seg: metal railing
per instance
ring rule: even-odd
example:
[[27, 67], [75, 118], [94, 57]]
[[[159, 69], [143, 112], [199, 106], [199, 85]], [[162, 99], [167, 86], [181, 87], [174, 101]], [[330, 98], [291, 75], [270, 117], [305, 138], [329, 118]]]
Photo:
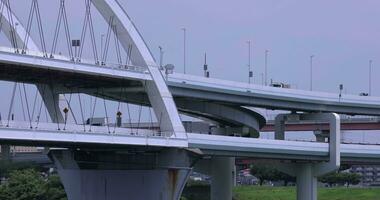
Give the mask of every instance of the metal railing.
[[90, 65], [98, 67], [104, 67], [114, 69], [123, 70], [141, 73], [149, 73], [147, 67], [131, 65], [107, 62], [108, 63], [97, 63], [97, 62], [85, 59], [74, 58], [70, 58], [66, 56], [59, 54], [47, 55], [42, 52], [29, 50], [26, 50], [22, 52], [20, 49], [16, 49], [11, 47], [6, 47], [2, 46], [0, 49], [1, 52], [13, 53], [21, 55], [48, 59], [72, 62], [78, 64], [83, 64]]

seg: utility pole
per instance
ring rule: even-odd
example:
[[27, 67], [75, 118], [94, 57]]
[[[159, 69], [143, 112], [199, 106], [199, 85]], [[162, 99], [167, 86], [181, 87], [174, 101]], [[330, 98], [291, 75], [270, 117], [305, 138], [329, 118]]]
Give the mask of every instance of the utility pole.
[[183, 71], [185, 75], [186, 73], [186, 30], [187, 32], [186, 28], [182, 28], [183, 34]]
[[160, 55], [160, 70], [163, 70], [163, 58], [164, 52], [162, 47], [160, 46], [159, 45]]
[[204, 57], [204, 76], [207, 77], [208, 77], [208, 70], [207, 59], [207, 55], [205, 52]]
[[313, 61], [314, 55], [311, 55], [310, 58], [310, 91], [314, 90], [313, 89]]
[[247, 41], [248, 47], [248, 82], [250, 85], [251, 81], [252, 76], [253, 78], [253, 73], [251, 69], [251, 41]]
[[103, 56], [103, 52], [104, 46], [103, 48], [104, 44], [104, 39], [105, 35], [103, 34], [101, 34], [101, 50], [100, 48], [101, 54], [100, 52], [101, 56], [102, 58]]
[[369, 96], [371, 96], [372, 90], [372, 74], [371, 76], [372, 72], [372, 62], [374, 61], [370, 60], [369, 61], [369, 75], [368, 73], [369, 79]]
[[268, 64], [268, 56], [269, 50], [265, 50], [265, 86], [269, 85], [268, 84], [267, 82], [267, 78]]

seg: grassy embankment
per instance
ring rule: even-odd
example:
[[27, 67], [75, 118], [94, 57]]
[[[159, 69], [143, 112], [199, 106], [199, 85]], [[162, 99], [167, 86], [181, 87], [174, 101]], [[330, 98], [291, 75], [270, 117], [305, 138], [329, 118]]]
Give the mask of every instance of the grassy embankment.
[[[294, 200], [296, 197], [295, 187], [270, 187], [248, 186], [242, 186], [234, 188], [234, 199], [237, 200]], [[380, 188], [343, 188], [318, 188], [318, 200], [380, 200]], [[184, 194], [187, 200], [210, 200], [210, 191], [208, 186], [193, 186], [185, 189]]]

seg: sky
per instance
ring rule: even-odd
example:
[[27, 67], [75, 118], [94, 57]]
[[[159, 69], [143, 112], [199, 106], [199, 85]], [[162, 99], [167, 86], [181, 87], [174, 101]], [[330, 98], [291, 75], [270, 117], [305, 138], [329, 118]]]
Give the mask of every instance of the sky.
[[[321, 0], [317, 1], [305, 0], [239, 0], [235, 1], [205, 0], [118, 0], [134, 22], [157, 60], [159, 60], [159, 45], [164, 48], [164, 64], [175, 64], [177, 72], [183, 72], [183, 28], [187, 29], [186, 52], [186, 70], [188, 74], [203, 75], [204, 54], [207, 53], [211, 77], [244, 82], [248, 82], [248, 51], [247, 40], [252, 42], [252, 64], [255, 84], [262, 84], [264, 69], [265, 51], [269, 50], [268, 69], [268, 83], [272, 79], [276, 82], [290, 83], [295, 88], [308, 90], [310, 83], [310, 56], [314, 54], [313, 65], [313, 80], [314, 90], [338, 93], [338, 84], [344, 84], [345, 93], [356, 94], [369, 91], [369, 60], [373, 60], [372, 79], [372, 96], [380, 96], [380, 41], [376, 39], [380, 34], [380, 2], [375, 0]], [[47, 47], [50, 51], [58, 10], [58, 0], [39, 0]], [[71, 35], [71, 39], [78, 39], [81, 35], [84, 13], [84, 1], [66, 0], [66, 5]], [[12, 8], [25, 26], [31, 0], [11, 0]], [[107, 27], [103, 18], [94, 10], [93, 19], [98, 51], [100, 51], [101, 35], [107, 33]], [[2, 83], [0, 89], [5, 96], [11, 97], [13, 83]], [[4, 98], [6, 103], [0, 104], [0, 117], [5, 118], [9, 105], [8, 98]], [[84, 111], [87, 116], [91, 113], [92, 97], [83, 97], [86, 105]], [[26, 85], [30, 103], [34, 96], [34, 87]], [[22, 119], [20, 101], [15, 106], [18, 119]], [[363, 133], [362, 142], [376, 138], [369, 133]], [[60, 39], [58, 45], [65, 54], [65, 39]], [[107, 102], [111, 110], [116, 110], [118, 102]], [[111, 46], [109, 59], [115, 61], [115, 51]], [[301, 133], [293, 137], [307, 139], [312, 136]], [[96, 116], [103, 116], [104, 112], [102, 107], [96, 109]], [[0, 37], [0, 46], [9, 46], [9, 42]], [[134, 106], [132, 116], [137, 119], [138, 108]], [[87, 35], [86, 50], [91, 49]], [[149, 112], [145, 109], [143, 116], [147, 118]], [[32, 34], [38, 34], [37, 29], [33, 27]], [[84, 55], [90, 57], [92, 52], [88, 51]], [[273, 136], [263, 134], [265, 139]], [[63, 36], [63, 30], [59, 33]]]
[[159, 53], [158, 46], [163, 46], [165, 53], [164, 58], [165, 62], [174, 64], [179, 72], [183, 72], [183, 33], [181, 28], [187, 28], [187, 72], [191, 74], [202, 75], [203, 55], [207, 51], [210, 72], [212, 77], [242, 81], [248, 81], [248, 52], [247, 41], [252, 41], [252, 61], [255, 83], [261, 84], [264, 71], [265, 50], [269, 50], [268, 79], [289, 83], [295, 88], [304, 89], [309, 89], [310, 83], [310, 56], [314, 54], [313, 65], [313, 84], [314, 90], [333, 92], [338, 92], [338, 84], [344, 84], [346, 93], [357, 94], [368, 91], [369, 85], [369, 60], [373, 60], [372, 80], [372, 94], [379, 96], [380, 92], [378, 75], [380, 74], [380, 44], [377, 38], [380, 34], [380, 2], [375, 0], [337, 0], [333, 1], [325, 0], [316, 1], [284, 0], [249, 0], [227, 1], [210, 0], [206, 1], [198, 0], [187, 1], [181, 0], [162, 0], [158, 1], [142, 0], [125, 0], [120, 1], [135, 23], [157, 58]]
[[[283, 82], [291, 84], [293, 88], [310, 89], [310, 56], [314, 54], [313, 63], [313, 90], [339, 93], [339, 83], [344, 85], [344, 93], [357, 94], [369, 91], [369, 60], [373, 60], [372, 79], [372, 95], [380, 96], [379, 78], [380, 72], [380, 43], [377, 39], [380, 34], [380, 2], [375, 0], [321, 0], [317, 1], [305, 0], [240, 0], [236, 1], [200, 0], [118, 0], [134, 22], [153, 53], [157, 61], [159, 60], [159, 46], [164, 47], [164, 64], [175, 64], [177, 72], [183, 72], [183, 28], [187, 29], [186, 52], [186, 73], [197, 75], [203, 75], [204, 54], [207, 53], [209, 69], [211, 77], [248, 82], [248, 49], [247, 40], [252, 42], [252, 66], [254, 74], [254, 83], [263, 84], [265, 50], [269, 50], [268, 65], [268, 81]], [[47, 45], [50, 48], [58, 11], [58, 1], [44, 0], [39, 0]], [[84, 14], [84, 1], [66, 0], [67, 11], [72, 39], [80, 38]], [[30, 0], [16, 0], [11, 2], [14, 10], [25, 25], [27, 20]], [[93, 16], [96, 38], [99, 51], [101, 40], [101, 35], [107, 33], [107, 27], [105, 22], [95, 10]], [[111, 46], [110, 54], [111, 60], [115, 51]], [[86, 47], [90, 50], [88, 37]], [[35, 28], [32, 34], [38, 34]], [[61, 46], [65, 45], [61, 39]]]

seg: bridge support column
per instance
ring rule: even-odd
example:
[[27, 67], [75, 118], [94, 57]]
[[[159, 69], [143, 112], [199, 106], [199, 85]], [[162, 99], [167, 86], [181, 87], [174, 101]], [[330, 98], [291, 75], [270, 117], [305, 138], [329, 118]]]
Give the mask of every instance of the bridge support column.
[[10, 161], [11, 157], [10, 146], [8, 145], [1, 145], [1, 157], [3, 161]]
[[314, 176], [314, 172], [312, 164], [306, 164], [299, 166], [296, 174], [297, 186], [297, 199], [300, 200], [317, 200], [317, 178], [318, 177]]
[[56, 165], [69, 200], [122, 200], [126, 199], [141, 200], [179, 200], [184, 187], [192, 169], [190, 165], [191, 161], [191, 157], [187, 151], [179, 149], [165, 149], [158, 152], [141, 153], [123, 152], [81, 151], [59, 150], [52, 150], [49, 155]]
[[276, 127], [275, 138], [278, 139], [284, 139], [285, 135], [284, 126], [286, 120], [293, 119], [303, 120], [310, 121], [328, 121], [330, 125], [330, 129], [329, 131], [330, 135], [329, 140], [329, 162], [313, 163], [281, 163], [277, 165], [278, 169], [283, 172], [296, 177], [297, 183], [297, 200], [317, 200], [317, 177], [325, 174], [339, 169], [340, 165], [340, 118], [338, 114], [332, 113], [315, 113], [311, 114], [282, 114], [276, 117], [276, 123], [278, 123]]
[[232, 190], [234, 183], [233, 184], [234, 178], [234, 172], [235, 158], [215, 157], [211, 159], [211, 173], [212, 177], [211, 184], [211, 200], [232, 200]]

